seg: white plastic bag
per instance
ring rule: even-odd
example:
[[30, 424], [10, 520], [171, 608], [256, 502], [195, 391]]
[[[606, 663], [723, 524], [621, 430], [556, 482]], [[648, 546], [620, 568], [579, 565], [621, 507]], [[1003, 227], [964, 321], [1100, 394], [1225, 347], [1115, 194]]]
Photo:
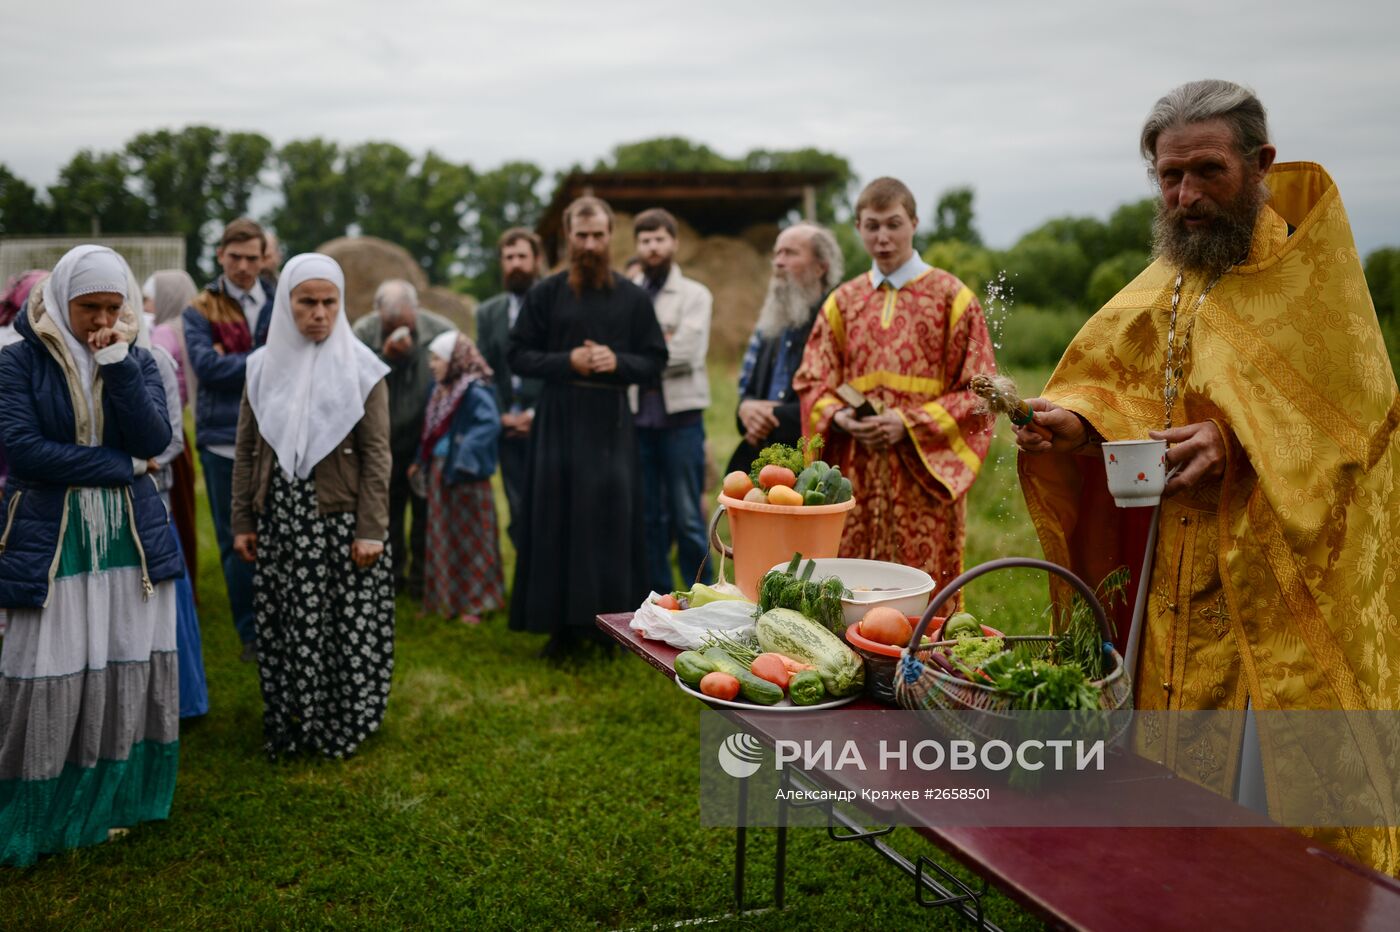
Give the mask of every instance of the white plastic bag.
[[721, 600], [683, 611], [670, 611], [654, 604], [652, 600], [660, 597], [652, 592], [634, 614], [630, 624], [631, 629], [646, 638], [658, 640], [683, 650], [698, 649], [709, 632], [719, 630], [733, 637], [745, 637], [754, 633], [756, 604], [747, 601], [733, 600]]

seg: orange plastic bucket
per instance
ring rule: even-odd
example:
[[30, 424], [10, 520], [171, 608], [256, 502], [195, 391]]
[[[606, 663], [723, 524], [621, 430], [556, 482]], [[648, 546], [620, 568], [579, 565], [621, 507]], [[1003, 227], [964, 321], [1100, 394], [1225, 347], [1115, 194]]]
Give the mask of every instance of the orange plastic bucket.
[[[854, 499], [837, 504], [813, 506], [790, 506], [751, 502], [732, 498], [720, 493], [719, 506], [711, 520], [710, 533], [712, 545], [735, 563], [735, 585], [751, 600], [757, 601], [759, 584], [763, 576], [776, 565], [788, 563], [796, 552], [805, 558], [838, 557], [846, 515], [855, 505]], [[727, 514], [730, 522], [732, 549], [724, 545], [717, 534], [719, 518]]]

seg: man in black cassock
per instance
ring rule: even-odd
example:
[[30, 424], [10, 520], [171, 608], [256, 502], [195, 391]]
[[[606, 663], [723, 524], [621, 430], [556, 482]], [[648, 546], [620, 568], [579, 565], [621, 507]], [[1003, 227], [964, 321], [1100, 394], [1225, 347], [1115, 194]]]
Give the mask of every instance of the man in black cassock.
[[570, 268], [542, 280], [529, 291], [510, 335], [508, 361], [516, 375], [541, 379], [545, 384], [535, 409], [510, 619], [511, 629], [552, 634], [542, 655], [556, 658], [595, 634], [597, 613], [634, 610], [647, 595], [638, 454], [626, 387], [657, 381], [667, 361], [667, 347], [647, 293], [609, 268], [612, 210], [598, 198], [581, 197], [564, 212]]

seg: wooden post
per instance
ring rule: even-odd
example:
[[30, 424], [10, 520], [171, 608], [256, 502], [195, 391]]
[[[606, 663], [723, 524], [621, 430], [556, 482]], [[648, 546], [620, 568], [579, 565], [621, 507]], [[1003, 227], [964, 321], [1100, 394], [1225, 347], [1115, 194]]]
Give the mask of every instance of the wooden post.
[[803, 185], [803, 217], [805, 221], [816, 223], [816, 193], [814, 185]]

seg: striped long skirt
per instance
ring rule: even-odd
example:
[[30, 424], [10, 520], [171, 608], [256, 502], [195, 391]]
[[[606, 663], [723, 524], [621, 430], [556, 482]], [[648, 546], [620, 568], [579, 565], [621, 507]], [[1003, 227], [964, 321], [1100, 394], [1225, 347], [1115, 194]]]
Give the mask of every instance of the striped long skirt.
[[69, 517], [45, 608], [12, 610], [0, 655], [0, 864], [29, 865], [42, 854], [103, 842], [110, 829], [168, 817], [178, 771], [178, 677], [175, 586], [168, 581], [145, 593], [141, 561], [121, 490], [88, 488], [69, 492]]

